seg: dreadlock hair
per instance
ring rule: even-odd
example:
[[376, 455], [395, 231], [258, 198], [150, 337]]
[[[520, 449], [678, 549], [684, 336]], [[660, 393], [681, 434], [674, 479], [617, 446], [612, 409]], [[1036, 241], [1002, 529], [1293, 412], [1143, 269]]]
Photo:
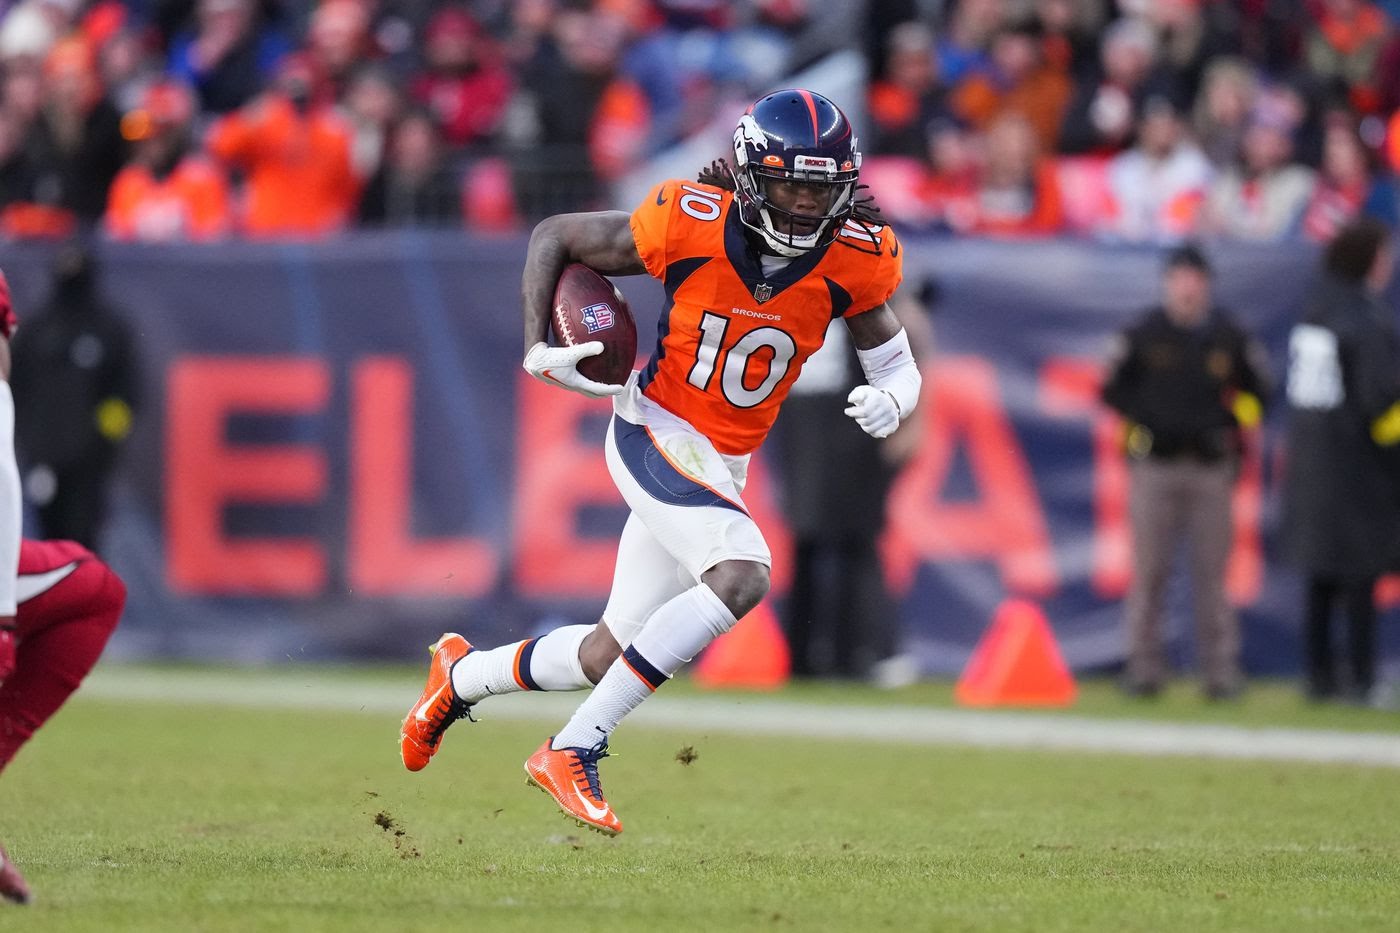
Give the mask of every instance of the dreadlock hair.
[[700, 170], [697, 179], [698, 183], [712, 186], [731, 192], [735, 190], [735, 181], [726, 161], [722, 159], [716, 159], [708, 166]]
[[[886, 226], [887, 222], [884, 218], [872, 195], [859, 193], [868, 190], [869, 185], [857, 184], [855, 188], [851, 218], [857, 224], [878, 244], [874, 236], [875, 229]], [[713, 186], [732, 193], [736, 187], [733, 171], [725, 159], [716, 159], [708, 166], [701, 169], [697, 177], [698, 183]], [[861, 251], [871, 252], [844, 239], [838, 238], [843, 244]], [[872, 251], [878, 254], [880, 251], [878, 246]]]

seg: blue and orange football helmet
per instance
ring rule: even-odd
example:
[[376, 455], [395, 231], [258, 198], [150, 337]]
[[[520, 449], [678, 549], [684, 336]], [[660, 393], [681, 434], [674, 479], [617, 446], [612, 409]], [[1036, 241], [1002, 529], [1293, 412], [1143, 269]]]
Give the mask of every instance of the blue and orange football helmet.
[[[740, 119], [733, 136], [736, 198], [743, 224], [761, 239], [767, 249], [780, 256], [795, 257], [832, 242], [853, 211], [861, 158], [852, 126], [842, 111], [826, 97], [804, 89], [786, 89], [769, 94], [752, 105]], [[787, 180], [829, 186], [824, 213], [817, 215], [798, 214], [778, 207], [770, 196], [770, 185]], [[797, 235], [798, 229], [813, 231]]]

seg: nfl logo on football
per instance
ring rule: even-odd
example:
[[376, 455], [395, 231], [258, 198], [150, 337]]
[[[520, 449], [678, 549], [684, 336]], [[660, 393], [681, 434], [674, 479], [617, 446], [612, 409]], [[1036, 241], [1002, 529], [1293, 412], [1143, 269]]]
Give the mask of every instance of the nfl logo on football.
[[586, 307], [580, 312], [589, 333], [594, 333], [612, 327], [614, 322], [613, 312], [609, 305], [600, 303]]

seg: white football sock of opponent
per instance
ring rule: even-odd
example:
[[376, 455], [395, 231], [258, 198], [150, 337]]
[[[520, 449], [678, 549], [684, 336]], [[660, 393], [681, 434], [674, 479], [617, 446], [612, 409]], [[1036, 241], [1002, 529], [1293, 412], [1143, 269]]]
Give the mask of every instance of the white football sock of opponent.
[[593, 691], [553, 740], [552, 748], [580, 747], [590, 748], [607, 738], [619, 722], [717, 637], [734, 626], [736, 618], [708, 585], [701, 583], [673, 598], [657, 609], [631, 644], [609, 668]]
[[452, 686], [457, 696], [468, 703], [476, 703], [488, 696], [524, 691], [569, 691], [582, 689], [592, 685], [583, 670], [579, 652], [583, 641], [596, 627], [592, 624], [563, 626], [537, 638], [528, 639], [489, 650], [473, 650], [452, 667]]

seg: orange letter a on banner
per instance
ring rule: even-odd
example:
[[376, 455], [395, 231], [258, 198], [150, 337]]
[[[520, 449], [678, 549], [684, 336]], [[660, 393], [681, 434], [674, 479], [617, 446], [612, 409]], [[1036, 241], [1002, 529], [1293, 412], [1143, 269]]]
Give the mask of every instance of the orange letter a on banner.
[[[924, 384], [926, 399], [918, 411], [926, 412], [928, 433], [923, 444], [894, 487], [889, 510], [890, 542], [895, 579], [906, 578], [918, 561], [995, 561], [1009, 591], [1038, 596], [1053, 594], [1059, 583], [1045, 519], [1027, 460], [1002, 407], [994, 368], [983, 359], [965, 356], [941, 358]], [[958, 443], [964, 443], [979, 496], [973, 501], [950, 501], [943, 496]]]

